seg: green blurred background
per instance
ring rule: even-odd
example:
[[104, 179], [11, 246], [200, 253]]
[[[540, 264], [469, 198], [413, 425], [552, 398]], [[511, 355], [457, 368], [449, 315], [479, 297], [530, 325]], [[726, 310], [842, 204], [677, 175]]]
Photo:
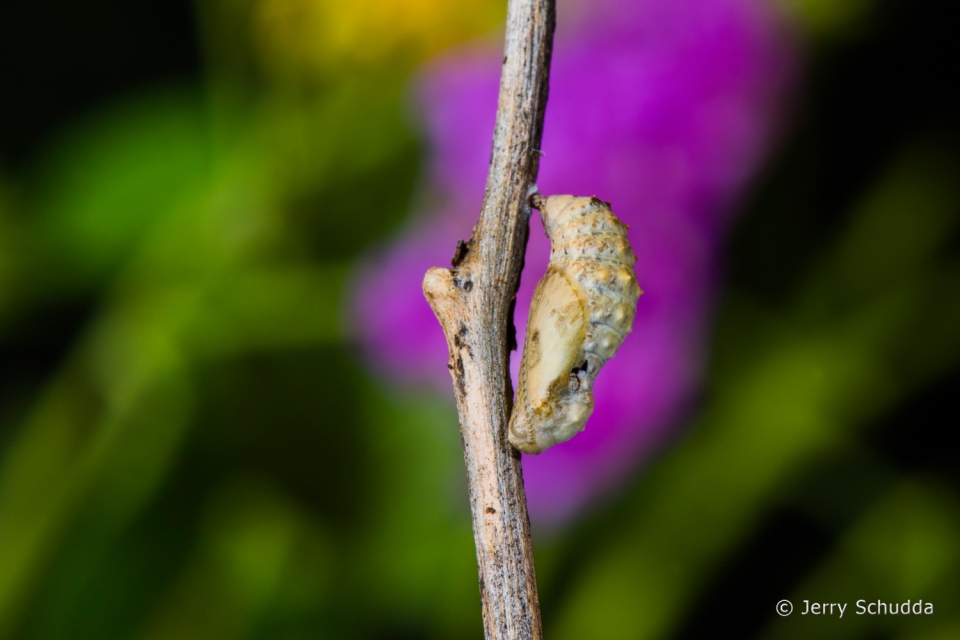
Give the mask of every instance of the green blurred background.
[[[422, 173], [423, 144], [408, 116], [408, 81], [420, 63], [451, 45], [501, 29], [501, 2], [238, 0], [61, 3], [44, 0], [0, 9], [0, 639], [476, 638], [482, 636], [474, 555], [454, 410], [444, 399], [395, 392], [363, 370], [344, 324], [344, 291], [357, 256], [401, 227]], [[960, 148], [953, 25], [946, 2], [796, 0], [781, 4], [806, 41], [804, 87], [785, 141], [761, 177], [728, 246], [726, 283], [712, 332], [707, 390], [696, 416], [619, 495], [562, 531], [538, 532], [534, 541], [547, 638], [960, 638], [960, 477], [952, 434], [960, 424], [955, 397], [960, 376]], [[935, 603], [934, 616], [778, 618], [773, 605], [780, 599], [923, 601]]]

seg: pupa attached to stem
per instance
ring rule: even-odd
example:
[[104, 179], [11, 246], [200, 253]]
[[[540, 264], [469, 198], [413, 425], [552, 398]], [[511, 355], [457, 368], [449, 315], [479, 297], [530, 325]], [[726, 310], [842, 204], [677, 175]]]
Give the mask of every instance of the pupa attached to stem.
[[548, 270], [535, 289], [528, 322], [515, 403], [509, 426], [509, 441], [523, 453], [539, 453], [556, 444], [568, 440], [582, 430], [593, 409], [593, 386], [598, 371], [616, 352], [632, 325], [640, 291], [633, 266], [636, 260], [626, 236], [627, 227], [613, 213], [609, 204], [595, 197], [553, 196], [546, 198], [534, 193], [530, 205], [540, 210], [546, 232], [551, 242], [551, 255]]

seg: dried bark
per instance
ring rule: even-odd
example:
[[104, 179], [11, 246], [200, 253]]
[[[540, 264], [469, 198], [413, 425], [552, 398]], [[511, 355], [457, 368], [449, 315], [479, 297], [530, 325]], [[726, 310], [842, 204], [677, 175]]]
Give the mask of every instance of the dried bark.
[[470, 242], [457, 246], [453, 269], [433, 268], [425, 275], [423, 290], [443, 328], [450, 352], [449, 366], [454, 383], [466, 463], [478, 563], [485, 637], [489, 640], [541, 639], [541, 624], [529, 523], [519, 453], [508, 443], [507, 430], [513, 394], [509, 373], [509, 351], [516, 346], [513, 312], [527, 238], [530, 210], [526, 196], [537, 178], [555, 18], [554, 0], [509, 0], [505, 50], [492, 155], [482, 210]]

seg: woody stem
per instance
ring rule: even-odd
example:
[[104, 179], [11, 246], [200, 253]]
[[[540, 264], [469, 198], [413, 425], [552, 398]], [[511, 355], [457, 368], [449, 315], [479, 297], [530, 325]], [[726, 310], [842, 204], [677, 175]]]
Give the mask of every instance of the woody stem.
[[529, 206], [526, 194], [537, 178], [555, 18], [554, 0], [509, 0], [504, 58], [492, 155], [482, 210], [470, 243], [457, 251], [454, 269], [433, 268], [424, 276], [424, 291], [445, 332], [450, 354], [449, 368], [453, 379], [463, 439], [477, 555], [484, 626], [487, 640], [541, 639], [541, 624], [529, 523], [519, 453], [508, 443], [507, 432], [513, 393], [509, 373], [509, 350], [516, 345], [512, 314], [528, 234]]

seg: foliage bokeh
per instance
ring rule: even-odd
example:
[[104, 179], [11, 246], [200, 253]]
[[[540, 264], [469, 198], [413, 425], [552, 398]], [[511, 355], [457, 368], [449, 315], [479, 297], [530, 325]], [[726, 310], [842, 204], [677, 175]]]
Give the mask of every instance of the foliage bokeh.
[[[119, 87], [55, 122], [36, 120], [37, 136], [0, 151], [0, 638], [465, 638], [481, 636], [474, 559], [455, 413], [447, 397], [395, 387], [363, 366], [345, 308], [357, 259], [401, 230], [421, 191], [426, 151], [407, 92], [417, 67], [447, 46], [499, 31], [500, 3], [396, 0], [353, 4], [302, 0], [205, 0], [193, 8], [194, 31], [171, 33], [199, 51], [196, 68]], [[710, 316], [708, 373], [700, 399], [661, 450], [618, 491], [560, 531], [539, 531], [535, 543], [546, 633], [560, 638], [811, 637], [953, 638], [960, 629], [960, 477], [947, 434], [958, 426], [954, 394], [960, 356], [960, 291], [957, 105], [946, 80], [956, 76], [944, 7], [933, 2], [796, 0], [779, 4], [804, 44], [807, 72], [784, 140], [741, 205], [743, 217], [726, 246], [727, 273], [718, 308]], [[777, 618], [773, 606], [780, 599], [934, 601], [933, 617]], [[29, 75], [44, 64], [23, 49], [3, 63], [28, 70], [5, 98], [11, 112], [57, 74]], [[23, 121], [4, 115], [4, 140], [17, 140]], [[50, 39], [54, 69], [77, 67]], [[567, 2], [560, 20], [583, 20], [583, 8]], [[110, 12], [91, 2], [91, 21]]]

